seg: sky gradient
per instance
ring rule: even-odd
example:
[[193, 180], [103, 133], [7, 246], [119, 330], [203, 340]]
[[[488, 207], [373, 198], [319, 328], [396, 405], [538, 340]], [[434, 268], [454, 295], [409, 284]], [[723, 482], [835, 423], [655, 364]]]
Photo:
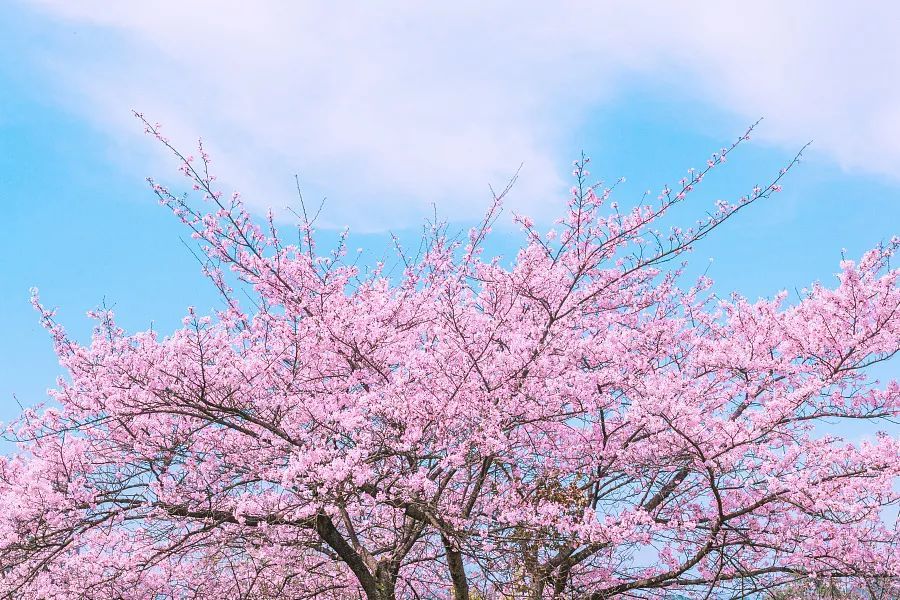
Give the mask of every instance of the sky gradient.
[[[719, 291], [736, 290], [753, 298], [832, 279], [843, 248], [851, 258], [900, 231], [900, 79], [900, 43], [890, 38], [900, 11], [885, 1], [851, 14], [839, 3], [756, 3], [744, 13], [719, 8], [700, 14], [647, 9], [652, 5], [610, 3], [599, 9], [573, 2], [551, 14], [524, 4], [455, 3], [451, 9], [392, 2], [354, 12], [318, 5], [229, 3], [153, 3], [141, 11], [92, 2], [45, 2], [0, 4], [0, 200], [6, 229], [0, 240], [0, 317], [5, 335], [0, 348], [0, 421], [13, 418], [23, 406], [43, 401], [58, 372], [49, 341], [28, 302], [28, 288], [38, 286], [45, 304], [60, 307], [61, 322], [82, 340], [91, 327], [83, 312], [106, 301], [127, 329], [173, 330], [190, 304], [208, 312], [217, 299], [180, 239], [188, 237], [173, 217], [157, 205], [143, 178], [149, 175], [180, 185], [174, 165], [129, 113], [133, 108], [162, 123], [173, 142], [189, 151], [199, 134], [210, 147], [220, 180], [241, 191], [258, 213], [271, 206], [290, 224], [284, 207], [294, 202], [293, 175], [300, 172], [307, 198], [328, 197], [322, 224], [326, 238], [345, 225], [352, 227], [351, 246], [383, 253], [389, 229], [409, 238], [434, 206], [459, 228], [475, 222], [489, 200], [488, 184], [501, 187], [521, 163], [522, 172], [489, 250], [509, 254], [519, 237], [508, 216], [515, 209], [548, 223], [566, 200], [571, 160], [584, 151], [592, 157], [592, 175], [610, 180], [627, 176], [615, 199], [625, 206], [679, 178], [763, 116], [758, 133], [675, 216], [690, 224], [718, 198], [736, 199], [758, 183], [766, 184], [810, 138], [815, 142], [780, 194], [728, 222], [690, 256], [694, 271], [709, 269]], [[883, 371], [897, 377], [896, 360]]]

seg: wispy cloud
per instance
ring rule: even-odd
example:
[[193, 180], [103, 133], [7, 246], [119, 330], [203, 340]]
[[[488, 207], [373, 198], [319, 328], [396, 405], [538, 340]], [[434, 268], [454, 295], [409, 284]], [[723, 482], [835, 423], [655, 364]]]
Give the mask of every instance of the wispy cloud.
[[47, 55], [62, 85], [77, 93], [65, 101], [119, 136], [140, 130], [126, 115], [133, 106], [164, 123], [173, 139], [188, 142], [201, 132], [211, 142], [221, 171], [259, 208], [290, 203], [291, 174], [299, 170], [312, 194], [328, 193], [330, 222], [368, 230], [417, 222], [435, 201], [448, 218], [470, 217], [486, 205], [488, 182], [501, 187], [522, 161], [525, 165], [513, 202], [516, 208], [538, 214], [565, 190], [566, 138], [590, 114], [634, 79], [658, 79], [679, 95], [748, 120], [766, 115], [765, 138], [794, 147], [814, 136], [817, 150], [840, 166], [896, 177], [900, 154], [900, 6], [895, 3], [783, 2], [726, 3], [680, 10], [669, 3], [380, 2], [376, 3], [197, 2], [112, 3], [87, 1], [41, 0], [33, 4], [48, 17], [77, 23], [105, 43], [93, 45], [92, 55]]

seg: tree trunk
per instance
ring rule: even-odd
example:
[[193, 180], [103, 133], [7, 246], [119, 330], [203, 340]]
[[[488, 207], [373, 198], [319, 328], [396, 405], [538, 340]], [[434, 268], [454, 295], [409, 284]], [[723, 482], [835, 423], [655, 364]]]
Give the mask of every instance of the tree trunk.
[[396, 596], [396, 584], [397, 574], [396, 569], [392, 568], [388, 564], [380, 563], [376, 569], [375, 576], [377, 596], [373, 597], [369, 596], [369, 600], [395, 600]]
[[449, 572], [453, 586], [453, 600], [469, 600], [469, 589], [463, 561], [462, 554], [453, 545], [452, 541], [442, 534], [442, 540], [445, 550], [448, 567]]

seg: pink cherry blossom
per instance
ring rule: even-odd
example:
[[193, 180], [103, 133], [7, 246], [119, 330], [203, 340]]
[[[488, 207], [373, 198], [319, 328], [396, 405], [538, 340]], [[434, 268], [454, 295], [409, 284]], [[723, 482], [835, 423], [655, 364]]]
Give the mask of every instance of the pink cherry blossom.
[[815, 284], [793, 302], [784, 294], [757, 301], [713, 296], [708, 278], [689, 281], [672, 261], [740, 211], [773, 193], [796, 159], [769, 184], [717, 205], [692, 227], [655, 231], [668, 209], [694, 195], [703, 176], [720, 165], [750, 132], [652, 203], [626, 210], [608, 202], [613, 189], [586, 182], [585, 157], [573, 164], [577, 182], [556, 230], [542, 233], [527, 216], [515, 219], [525, 236], [511, 264], [483, 256], [484, 241], [501, 212], [503, 192], [468, 236], [454, 237], [439, 223], [425, 230], [418, 258], [397, 245], [399, 269], [380, 263], [366, 272], [347, 256], [345, 234], [332, 252], [318, 249], [312, 217], [301, 204], [299, 231], [281, 236], [271, 215], [260, 225], [246, 211], [239, 196], [217, 190], [204, 149], [186, 159], [140, 114], [147, 131], [172, 150], [201, 196], [198, 203], [151, 182], [153, 192], [197, 238], [207, 259], [203, 272], [220, 292], [225, 308], [209, 317], [189, 308], [182, 327], [168, 334], [122, 331], [110, 310], [92, 311], [97, 326], [87, 344], [72, 339], [34, 292], [33, 301], [68, 376], [57, 383], [48, 408], [27, 410], [9, 431], [19, 450], [0, 462], [0, 595], [23, 599], [368, 598], [486, 598], [739, 597], [814, 579], [895, 586], [900, 573], [900, 531], [885, 507], [897, 506], [900, 440], [884, 432], [853, 443], [834, 435], [843, 419], [889, 425], [900, 413], [900, 383], [873, 381], [868, 369], [900, 351], [900, 272], [889, 264], [900, 238], [841, 264], [834, 285]]

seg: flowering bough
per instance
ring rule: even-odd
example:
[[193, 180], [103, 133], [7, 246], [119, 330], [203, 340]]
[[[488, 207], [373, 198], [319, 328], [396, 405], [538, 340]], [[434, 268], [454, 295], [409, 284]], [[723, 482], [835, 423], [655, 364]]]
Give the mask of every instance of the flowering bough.
[[[892, 423], [900, 410], [900, 384], [873, 382], [866, 369], [900, 350], [900, 288], [888, 261], [900, 244], [894, 240], [841, 265], [835, 288], [815, 284], [799, 301], [716, 299], [706, 278], [680, 287], [681, 267], [665, 267], [738, 211], [778, 191], [783, 174], [733, 203], [721, 202], [692, 227], [663, 233], [653, 228], [744, 140], [750, 132], [652, 202], [621, 212], [602, 187], [588, 184], [587, 158], [575, 162], [576, 185], [558, 229], [542, 234], [526, 217], [516, 217], [526, 237], [511, 266], [483, 258], [483, 242], [500, 211], [501, 193], [466, 240], [448, 237], [445, 225], [427, 228], [417, 260], [399, 252], [406, 270], [392, 282], [381, 264], [365, 272], [348, 259], [343, 240], [331, 254], [317, 252], [312, 219], [303, 210], [294, 244], [279, 235], [272, 215], [260, 226], [237, 197], [220, 194], [202, 146], [197, 159], [178, 153], [150, 122], [146, 130], [171, 148], [204, 204], [150, 182], [160, 201], [192, 230], [206, 256], [205, 272], [220, 292], [226, 307], [211, 318], [190, 311], [182, 328], [165, 338], [152, 331], [126, 335], [109, 311], [96, 311], [97, 327], [89, 345], [74, 342], [36, 297], [34, 301], [68, 376], [53, 393], [53, 408], [27, 412], [10, 431], [20, 450], [0, 464], [0, 590], [8, 598], [185, 598], [480, 598], [747, 597], [789, 586], [835, 582], [895, 591], [900, 569], [897, 526], [885, 521], [897, 499], [900, 441], [883, 433], [853, 444], [829, 434], [845, 419]], [[253, 310], [243, 309], [233, 290], [239, 285], [251, 294]]]

